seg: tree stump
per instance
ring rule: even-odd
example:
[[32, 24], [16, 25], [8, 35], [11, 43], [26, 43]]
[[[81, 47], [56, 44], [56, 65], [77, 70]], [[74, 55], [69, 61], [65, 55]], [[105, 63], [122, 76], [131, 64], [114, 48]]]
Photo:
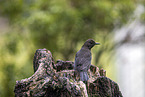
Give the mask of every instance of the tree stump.
[[24, 79], [23, 79], [20, 81], [16, 81], [15, 90], [14, 88], [15, 96], [18, 97], [89, 97], [122, 97], [122, 95], [117, 84], [117, 83], [106, 77], [105, 78], [106, 72], [106, 71], [102, 69], [103, 70], [99, 70], [99, 68], [93, 65], [91, 65], [89, 72], [88, 70], [89, 77], [88, 84], [88, 88], [86, 88], [86, 86], [83, 82], [78, 80], [75, 75], [73, 68], [74, 68], [74, 62], [68, 61], [66, 61], [58, 60], [55, 65], [52, 55], [50, 51], [44, 48], [45, 49], [40, 49], [36, 50], [36, 52], [34, 56], [33, 64], [34, 68], [34, 73], [31, 77]]

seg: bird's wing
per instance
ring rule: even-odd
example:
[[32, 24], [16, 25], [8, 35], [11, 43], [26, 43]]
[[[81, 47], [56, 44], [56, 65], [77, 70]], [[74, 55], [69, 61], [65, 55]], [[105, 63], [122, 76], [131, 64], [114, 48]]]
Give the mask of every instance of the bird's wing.
[[81, 50], [77, 52], [75, 59], [75, 68], [79, 71], [87, 71], [89, 67], [87, 66], [90, 66], [91, 62], [91, 52], [89, 50], [85, 50], [81, 49]]

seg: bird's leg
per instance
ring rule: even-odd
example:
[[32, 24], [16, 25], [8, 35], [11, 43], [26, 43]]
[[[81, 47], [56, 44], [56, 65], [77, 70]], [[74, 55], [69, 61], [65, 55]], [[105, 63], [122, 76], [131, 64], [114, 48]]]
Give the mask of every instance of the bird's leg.
[[88, 81], [82, 81], [85, 83], [87, 92], [88, 92]]
[[78, 71], [75, 70], [74, 73], [74, 77], [75, 81], [79, 81], [80, 80], [80, 76], [78, 72]]

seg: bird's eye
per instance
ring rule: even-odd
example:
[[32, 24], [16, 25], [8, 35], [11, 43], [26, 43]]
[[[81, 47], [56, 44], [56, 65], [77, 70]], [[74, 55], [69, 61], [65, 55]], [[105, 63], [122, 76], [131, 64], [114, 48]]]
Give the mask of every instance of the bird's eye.
[[90, 44], [93, 44], [91, 41]]

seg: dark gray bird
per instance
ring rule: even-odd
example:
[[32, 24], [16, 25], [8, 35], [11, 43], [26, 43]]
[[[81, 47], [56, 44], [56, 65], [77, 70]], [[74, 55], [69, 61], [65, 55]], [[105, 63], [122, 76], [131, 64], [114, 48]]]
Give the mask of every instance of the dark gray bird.
[[80, 50], [76, 53], [75, 59], [75, 63], [74, 68], [76, 72], [77, 70], [77, 74], [78, 72], [80, 76], [80, 80], [84, 82], [86, 82], [89, 78], [87, 72], [90, 67], [91, 63], [91, 48], [96, 45], [99, 45], [101, 43], [96, 43], [94, 40], [90, 39], [88, 39], [84, 44]]

